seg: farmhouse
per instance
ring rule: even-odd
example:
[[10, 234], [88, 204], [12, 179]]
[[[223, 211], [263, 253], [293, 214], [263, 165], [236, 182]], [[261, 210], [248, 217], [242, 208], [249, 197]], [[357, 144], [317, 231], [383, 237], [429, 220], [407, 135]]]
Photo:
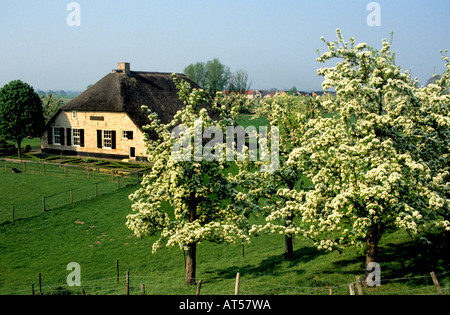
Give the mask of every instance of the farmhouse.
[[[162, 123], [168, 123], [183, 105], [178, 95], [177, 90], [170, 73], [162, 73], [131, 71], [129, 63], [118, 63], [118, 69], [113, 70], [94, 85], [62, 107], [51, 120], [41, 138], [41, 148], [43, 153], [122, 159], [146, 159], [146, 150], [144, 140], [144, 133], [142, 127], [149, 123], [147, 115], [140, 107], [145, 104], [152, 112], [156, 112]], [[195, 83], [182, 74], [176, 75], [190, 83], [192, 87], [198, 87]]]

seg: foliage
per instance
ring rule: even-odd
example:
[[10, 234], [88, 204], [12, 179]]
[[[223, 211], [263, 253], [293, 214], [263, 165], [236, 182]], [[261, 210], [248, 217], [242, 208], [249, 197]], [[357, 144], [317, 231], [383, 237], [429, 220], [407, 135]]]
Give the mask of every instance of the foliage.
[[195, 82], [204, 89], [207, 89], [213, 92], [220, 91], [224, 90], [230, 77], [230, 69], [219, 61], [216, 57], [215, 59], [207, 61], [206, 63], [200, 62], [195, 63], [197, 64], [191, 64], [184, 68], [184, 72], [189, 78]]
[[214, 93], [218, 91], [228, 90], [233, 93], [244, 94], [250, 87], [251, 83], [248, 82], [248, 73], [244, 70], [240, 69], [235, 71], [234, 73], [231, 73], [230, 68], [222, 64], [216, 57], [215, 59], [205, 62], [198, 62], [194, 64], [190, 64], [184, 68], [184, 73], [202, 88], [210, 91]]
[[230, 76], [229, 81], [229, 85], [228, 90], [233, 93], [244, 94], [250, 89], [251, 82], [250, 84], [248, 81], [248, 73], [244, 70], [238, 69], [240, 70], [237, 70]]
[[[301, 215], [291, 204], [298, 202], [296, 197], [308, 187], [308, 181], [298, 169], [286, 163], [293, 149], [301, 145], [298, 136], [307, 120], [321, 114], [321, 107], [319, 98], [313, 98], [306, 96], [291, 95], [284, 93], [276, 93], [274, 97], [266, 97], [261, 100], [256, 112], [258, 116], [267, 116], [270, 126], [277, 126], [279, 130], [279, 138], [280, 163], [279, 167], [275, 172], [267, 173], [250, 173], [245, 175], [254, 180], [254, 186], [250, 190], [263, 204], [262, 208], [266, 221], [266, 225], [254, 225], [251, 233], [267, 232], [285, 234], [285, 253], [287, 257], [293, 257], [293, 242], [294, 230], [298, 227], [295, 218]], [[323, 97], [329, 99], [328, 95]]]
[[229, 110], [232, 115], [233, 119], [237, 119], [240, 113], [249, 112], [251, 107], [255, 107], [258, 101], [254, 99], [248, 99], [245, 95], [237, 93], [232, 93], [228, 94], [222, 94], [217, 97], [218, 105], [223, 106]]
[[46, 125], [53, 117], [64, 104], [64, 101], [61, 99], [57, 99], [54, 94], [48, 94], [50, 95], [42, 96], [41, 99], [43, 106], [43, 113]]
[[206, 64], [203, 62], [198, 62], [194, 64], [190, 64], [184, 68], [184, 73], [187, 76], [201, 87], [204, 88], [206, 87]]
[[18, 155], [21, 156], [21, 141], [26, 137], [39, 137], [44, 127], [44, 119], [41, 101], [39, 97], [31, 86], [19, 80], [8, 82], [0, 91], [0, 135], [7, 140], [13, 140], [17, 142], [18, 148]]
[[[318, 61], [323, 62], [336, 58], [341, 60], [335, 67], [318, 69], [318, 74], [324, 76], [323, 89], [336, 88], [336, 99], [322, 102], [323, 107], [336, 115], [317, 116], [306, 121], [298, 140], [301, 145], [290, 153], [288, 164], [308, 177], [313, 182], [309, 190], [293, 196], [297, 201], [291, 205], [300, 214], [301, 226], [292, 230], [313, 240], [318, 248], [342, 250], [345, 246], [356, 245], [366, 249], [367, 262], [375, 261], [377, 245], [386, 229], [394, 226], [415, 234], [422, 228], [438, 227], [449, 229], [448, 213], [449, 203], [448, 193], [449, 137], [449, 96], [443, 93], [445, 87], [433, 85], [419, 89], [412, 83], [408, 72], [402, 73], [400, 67], [395, 66], [390, 42], [383, 40], [380, 52], [363, 42], [356, 45], [352, 37], [349, 46], [338, 29], [336, 42], [325, 41], [329, 51], [319, 56]], [[443, 78], [442, 85], [447, 84], [448, 80]], [[447, 70], [450, 65], [446, 59]]]
[[[225, 127], [233, 123], [229, 109], [218, 105], [217, 96], [212, 99], [205, 91], [195, 89], [191, 91], [189, 83], [175, 80], [186, 106], [175, 115], [172, 121], [166, 125], [162, 124], [155, 113], [148, 114], [151, 122], [145, 129], [147, 135], [146, 140], [149, 155], [153, 157], [153, 167], [150, 173], [145, 176], [140, 189], [130, 196], [135, 214], [130, 214], [127, 218], [127, 226], [138, 236], [153, 235], [157, 234], [161, 237], [153, 243], [153, 253], [164, 245], [169, 246], [178, 246], [182, 249], [189, 251], [187, 267], [192, 262], [192, 269], [186, 268], [186, 283], [195, 283], [195, 250], [198, 243], [205, 241], [220, 243], [231, 243], [249, 240], [248, 233], [250, 226], [247, 219], [253, 208], [246, 194], [238, 191], [237, 187], [239, 183], [233, 175], [223, 171], [229, 166], [228, 162], [218, 159], [211, 160], [202, 157], [202, 148], [199, 153], [195, 144], [196, 136], [202, 137], [206, 127], [213, 127], [225, 132]], [[185, 139], [191, 148], [181, 152], [189, 158], [180, 161], [174, 158], [172, 151], [179, 141], [172, 132], [176, 126], [181, 126], [180, 139]], [[206, 103], [214, 104], [215, 109], [221, 112], [220, 119], [216, 121], [210, 118], [208, 111], [200, 106]], [[155, 141], [148, 135], [152, 133], [159, 135]], [[172, 213], [168, 213], [163, 204], [168, 204]], [[220, 143], [214, 147], [216, 151], [224, 144]], [[198, 126], [198, 119], [203, 123]]]
[[297, 95], [298, 91], [296, 87], [294, 86], [286, 92], [288, 93], [286, 94], [293, 95]]
[[1, 138], [0, 139], [0, 155], [9, 155], [15, 152], [15, 146], [12, 144], [8, 143], [5, 139]]

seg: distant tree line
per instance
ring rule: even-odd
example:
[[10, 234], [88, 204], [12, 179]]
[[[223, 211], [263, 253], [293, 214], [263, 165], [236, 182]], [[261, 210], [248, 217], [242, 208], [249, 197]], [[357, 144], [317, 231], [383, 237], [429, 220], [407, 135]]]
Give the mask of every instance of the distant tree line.
[[239, 69], [232, 73], [229, 68], [221, 63], [216, 57], [215, 59], [206, 62], [198, 62], [194, 64], [190, 64], [184, 68], [184, 73], [192, 80], [204, 89], [214, 92], [225, 90], [242, 94], [249, 90], [251, 83], [249, 83], [248, 74], [246, 70]]
[[79, 95], [82, 92], [78, 91], [74, 91], [56, 90], [47, 90], [45, 91], [38, 89], [37, 88], [36, 93], [41, 97], [45, 97], [52, 96], [61, 99], [72, 99]]

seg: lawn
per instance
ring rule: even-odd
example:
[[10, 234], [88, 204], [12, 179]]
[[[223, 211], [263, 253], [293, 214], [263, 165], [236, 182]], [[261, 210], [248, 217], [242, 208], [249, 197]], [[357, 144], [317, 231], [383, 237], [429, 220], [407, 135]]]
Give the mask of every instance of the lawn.
[[[155, 237], [137, 239], [125, 225], [126, 217], [131, 211], [131, 202], [127, 197], [138, 188], [136, 184], [118, 189], [117, 182], [113, 182], [110, 175], [92, 172], [88, 180], [85, 171], [72, 168], [66, 175], [61, 167], [47, 166], [45, 176], [41, 165], [29, 163], [26, 173], [13, 174], [9, 167], [0, 169], [0, 294], [31, 294], [31, 283], [38, 293], [39, 274], [41, 274], [43, 294], [80, 294], [82, 288], [89, 294], [125, 294], [125, 273], [129, 270], [131, 294], [140, 294], [141, 284], [145, 285], [146, 294], [195, 294], [196, 286], [184, 286], [184, 254], [179, 248], [165, 248], [152, 255], [151, 247]], [[240, 244], [222, 244], [202, 243], [197, 248], [197, 280], [202, 280], [202, 294], [233, 294], [236, 274], [241, 273], [240, 294], [329, 294], [331, 289], [333, 294], [349, 294], [348, 284], [355, 281], [355, 277], [364, 275], [365, 256], [352, 247], [342, 253], [319, 251], [307, 240], [301, 237], [295, 239], [293, 259], [285, 260], [283, 235], [263, 235], [252, 237], [252, 243], [244, 247]], [[365, 294], [437, 294], [429, 272], [435, 271], [445, 294], [449, 294], [450, 284], [449, 260], [446, 250], [441, 248], [439, 240], [433, 235], [425, 235], [426, 239], [414, 238], [400, 231], [392, 231], [382, 238], [380, 245], [381, 287], [365, 288]], [[71, 271], [66, 269], [70, 262], [77, 262], [81, 268], [81, 288], [68, 286], [66, 280]], [[252, 115], [241, 115], [238, 124], [244, 127], [267, 125], [267, 118], [254, 119]], [[42, 212], [42, 199], [46, 195], [46, 212]], [[73, 188], [73, 203], [69, 204], [69, 190]], [[259, 225], [263, 223], [261, 218], [255, 217], [251, 220]], [[15, 221], [12, 222], [12, 205], [15, 205]], [[97, 185], [99, 196], [95, 197], [95, 183], [102, 183]], [[119, 282], [117, 282], [117, 262], [119, 262]], [[17, 164], [18, 169], [24, 171], [23, 164]], [[32, 148], [39, 143], [31, 140]]]
[[[119, 177], [117, 174], [114, 178], [109, 174], [91, 171], [88, 178], [85, 168], [71, 167], [64, 171], [64, 166], [46, 165], [46, 176], [42, 171], [42, 164], [28, 163], [26, 167], [27, 171], [25, 174], [25, 166], [21, 163], [14, 163], [8, 162], [6, 170], [2, 167], [0, 170], [0, 224], [8, 221], [12, 221], [12, 209], [14, 206], [14, 215], [15, 219], [27, 218], [33, 216], [43, 213], [43, 196], [45, 200], [46, 211], [69, 203], [91, 198], [101, 194], [117, 190], [118, 187], [136, 183], [136, 176], [120, 176], [120, 186], [117, 182]], [[13, 173], [10, 168], [18, 168], [22, 173]], [[70, 190], [72, 190], [72, 199], [70, 199]]]
[[[62, 294], [67, 293], [80, 294], [82, 288], [89, 294], [125, 294], [125, 273], [129, 270], [131, 294], [140, 294], [140, 285], [144, 283], [147, 294], [195, 294], [196, 286], [184, 286], [184, 256], [180, 248], [165, 248], [152, 255], [151, 248], [154, 237], [137, 239], [125, 225], [127, 214], [131, 213], [129, 196], [138, 186], [130, 186], [87, 200], [83, 200], [27, 218], [0, 224], [0, 294], [30, 294], [32, 283], [37, 293], [40, 272], [44, 294]], [[243, 249], [240, 243], [231, 245], [204, 243], [197, 247], [197, 279], [202, 281], [202, 294], [233, 294], [236, 272], [241, 274], [240, 294], [329, 294], [330, 286], [334, 294], [348, 294], [348, 284], [355, 281], [355, 276], [364, 276], [364, 256], [351, 248], [342, 253], [319, 251], [307, 240], [299, 237], [294, 241], [295, 258], [287, 261], [284, 257], [284, 238], [279, 235], [262, 235], [252, 238], [252, 243]], [[445, 294], [450, 288], [450, 279], [448, 259], [432, 237], [428, 236], [430, 244], [419, 239], [411, 239], [407, 234], [400, 232], [391, 232], [382, 239], [380, 246], [380, 259], [382, 283], [380, 287], [364, 289], [366, 294], [435, 294], [436, 290], [429, 274], [433, 270], [437, 275]], [[13, 187], [18, 190], [26, 182], [33, 182], [45, 189], [51, 189], [51, 184], [63, 188], [64, 180], [56, 183], [54, 178], [47, 179], [44, 175], [18, 174], [31, 177]], [[70, 262], [79, 262], [81, 269], [81, 287], [67, 287], [66, 279], [70, 272], [65, 269]], [[16, 194], [26, 199], [27, 193], [20, 191]], [[119, 283], [117, 283], [117, 261], [119, 261]], [[261, 218], [253, 218], [254, 222], [261, 222]], [[30, 187], [30, 191], [40, 191]]]

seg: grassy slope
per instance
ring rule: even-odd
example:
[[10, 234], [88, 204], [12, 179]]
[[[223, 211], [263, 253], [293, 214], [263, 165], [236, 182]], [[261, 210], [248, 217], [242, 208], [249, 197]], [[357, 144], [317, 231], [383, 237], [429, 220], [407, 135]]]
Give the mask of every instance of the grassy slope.
[[[177, 248], [168, 248], [151, 255], [152, 238], [136, 239], [125, 225], [126, 217], [131, 211], [128, 196], [137, 186], [122, 189], [115, 193], [101, 196], [90, 201], [82, 201], [27, 219], [20, 220], [0, 226], [0, 293], [29, 294], [31, 282], [37, 289], [38, 273], [42, 274], [44, 293], [60, 287], [67, 288], [66, 279], [70, 272], [66, 270], [67, 263], [74, 262], [80, 263], [82, 285], [89, 294], [124, 294], [124, 272], [129, 269], [132, 280], [132, 293], [138, 293], [140, 284], [145, 283], [147, 294], [195, 294], [195, 288], [184, 286], [183, 253]], [[245, 248], [245, 256], [242, 258], [242, 248], [239, 244], [233, 245], [201, 244], [198, 248], [197, 279], [203, 279], [202, 294], [233, 294], [235, 272], [241, 272], [241, 294], [327, 294], [329, 290], [309, 289], [309, 287], [322, 287], [333, 286], [335, 294], [348, 294], [347, 283], [354, 281], [356, 275], [363, 275], [364, 258], [351, 248], [342, 254], [317, 251], [308, 241], [298, 238], [295, 243], [295, 260], [285, 260], [283, 256], [283, 238], [278, 235], [270, 236], [262, 235], [253, 239], [253, 243]], [[429, 247], [410, 240], [407, 235], [398, 232], [387, 235], [382, 242], [382, 279], [426, 275], [433, 270], [438, 274], [448, 270], [448, 262]], [[381, 287], [368, 291], [373, 293], [390, 292], [400, 292], [405, 295], [412, 289], [427, 285], [428, 292], [435, 293], [431, 280], [427, 277], [389, 283], [385, 281]], [[120, 261], [121, 283], [116, 284], [116, 259]], [[448, 280], [440, 279], [444, 288]], [[75, 289], [74, 293], [81, 292]]]
[[[176, 248], [165, 248], [151, 255], [151, 246], [154, 238], [136, 239], [125, 225], [126, 217], [131, 211], [131, 203], [127, 198], [137, 187], [133, 186], [89, 200], [81, 201], [44, 213], [40, 212], [29, 218], [18, 220], [13, 223], [0, 223], [0, 294], [29, 294], [31, 282], [37, 288], [38, 274], [42, 273], [44, 293], [57, 293], [67, 289], [66, 278], [70, 272], [65, 269], [70, 262], [78, 262], [81, 267], [81, 286], [90, 294], [125, 294], [124, 279], [125, 269], [130, 271], [132, 293], [139, 293], [139, 285], [144, 283], [148, 294], [194, 294], [196, 288], [184, 286], [183, 252]], [[318, 251], [306, 240], [300, 237], [295, 240], [295, 259], [285, 260], [283, 254], [284, 238], [279, 235], [263, 235], [252, 238], [252, 245], [246, 246], [243, 258], [241, 244], [232, 245], [204, 243], [198, 246], [197, 259], [197, 279], [202, 279], [202, 294], [232, 294], [234, 290], [234, 279], [237, 272], [241, 273], [241, 294], [329, 294], [327, 286], [333, 286], [333, 294], [348, 294], [347, 284], [355, 280], [355, 276], [364, 274], [364, 257], [354, 249], [348, 249], [343, 253]], [[421, 241], [414, 241], [405, 233], [395, 232], [384, 235], [380, 245], [380, 256], [382, 287], [367, 289], [366, 293], [394, 293], [407, 294], [436, 292], [429, 276], [430, 270], [440, 274], [449, 271], [449, 259], [435, 248], [437, 244], [431, 237], [433, 244], [428, 245]], [[22, 174], [19, 181], [17, 175], [0, 171], [0, 206], [8, 207], [18, 196], [28, 202], [47, 189], [51, 191], [67, 189], [64, 185], [83, 185], [85, 179], [76, 180], [52, 176]], [[252, 120], [250, 115], [242, 115], [239, 125], [245, 126], [266, 124], [263, 120]], [[438, 277], [444, 289], [450, 287], [450, 274]], [[116, 284], [116, 259], [120, 262], [120, 283]], [[387, 281], [397, 278], [407, 278], [403, 280]], [[255, 222], [261, 223], [261, 219], [253, 218]], [[77, 288], [73, 292], [79, 294], [81, 289]]]
[[[23, 171], [25, 167], [20, 163], [9, 163], [7, 170], [3, 170], [3, 163], [0, 172], [0, 224], [12, 220], [12, 205], [15, 205], [15, 219], [25, 218], [41, 214], [42, 210], [42, 197], [46, 196], [46, 208], [49, 209], [63, 205], [69, 202], [69, 190], [73, 188], [73, 200], [77, 201], [95, 196], [95, 183], [97, 183], [97, 194], [114, 191], [117, 187], [117, 183], [111, 181], [111, 175], [95, 172], [91, 172], [89, 181], [87, 178], [87, 173], [82, 171], [71, 169], [67, 171], [67, 177], [64, 176], [63, 168], [59, 169], [54, 166], [47, 166], [47, 175], [34, 175], [37, 174], [42, 174], [42, 165], [29, 163], [27, 166], [27, 173], [22, 173], [16, 174], [11, 172], [10, 168], [15, 167]], [[127, 178], [121, 181], [122, 185], [130, 183], [131, 179]]]

